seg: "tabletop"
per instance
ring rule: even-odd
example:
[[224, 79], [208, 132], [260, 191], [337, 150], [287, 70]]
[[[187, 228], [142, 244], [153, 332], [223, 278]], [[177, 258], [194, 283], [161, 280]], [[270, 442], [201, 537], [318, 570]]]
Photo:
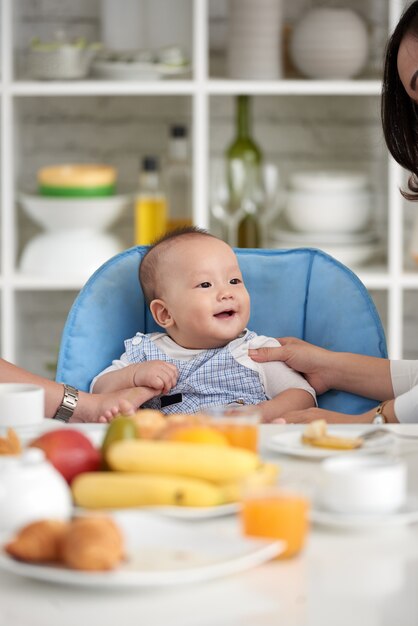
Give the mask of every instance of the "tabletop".
[[[230, 626], [370, 626], [415, 625], [418, 621], [418, 595], [416, 591], [418, 576], [418, 523], [358, 531], [313, 525], [304, 550], [299, 556], [288, 560], [277, 560], [244, 572], [213, 581], [165, 588], [104, 590], [43, 583], [0, 572], [0, 626], [72, 626], [90, 623], [102, 626], [129, 625], [211, 626], [215, 624]], [[270, 436], [299, 427], [266, 425], [260, 428], [260, 449], [263, 457], [279, 462], [282, 480], [310, 481], [318, 474], [320, 461], [278, 454], [268, 449]], [[396, 435], [390, 453], [403, 458], [408, 465], [409, 491], [418, 495], [418, 427], [398, 425], [391, 427]], [[216, 530], [217, 525], [232, 524], [230, 518], [195, 523]]]

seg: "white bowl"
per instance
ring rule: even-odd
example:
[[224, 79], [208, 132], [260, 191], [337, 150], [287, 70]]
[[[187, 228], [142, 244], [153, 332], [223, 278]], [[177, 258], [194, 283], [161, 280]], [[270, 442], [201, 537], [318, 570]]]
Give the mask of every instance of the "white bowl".
[[117, 238], [107, 233], [96, 232], [88, 230], [67, 229], [69, 230], [41, 233], [30, 240], [24, 249], [20, 260], [19, 269], [24, 275], [39, 276], [54, 279], [64, 278], [84, 282], [107, 260], [122, 251], [123, 247]]
[[20, 193], [19, 198], [20, 203], [26, 214], [47, 231], [62, 231], [68, 228], [87, 229], [98, 231], [104, 230], [120, 217], [123, 211], [132, 201], [131, 195], [118, 195], [96, 198], [58, 198], [32, 194]]
[[30, 76], [35, 79], [56, 80], [62, 80], [84, 78], [89, 72], [90, 67], [96, 52], [95, 46], [82, 47], [67, 43], [52, 49], [30, 49], [28, 53], [28, 72]]
[[407, 471], [405, 463], [399, 460], [385, 457], [361, 455], [357, 457], [345, 455], [337, 458], [330, 458], [322, 462], [322, 483], [320, 495], [321, 504], [326, 508], [337, 513], [366, 514], [386, 514], [397, 510], [406, 502]]
[[290, 188], [296, 191], [319, 192], [349, 192], [368, 189], [369, 183], [369, 178], [367, 174], [358, 171], [342, 170], [307, 170], [303, 171], [297, 171], [291, 174], [289, 181]]
[[294, 229], [314, 233], [330, 233], [353, 232], [358, 231], [366, 227], [371, 217], [371, 192], [359, 190], [360, 191], [323, 191], [311, 192], [289, 191], [285, 211], [287, 220]]

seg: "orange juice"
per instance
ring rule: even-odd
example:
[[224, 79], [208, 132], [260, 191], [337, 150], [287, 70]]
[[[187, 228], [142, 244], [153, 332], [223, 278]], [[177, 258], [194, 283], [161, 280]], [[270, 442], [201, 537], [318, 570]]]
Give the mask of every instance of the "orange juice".
[[257, 452], [258, 446], [258, 428], [257, 424], [252, 424], [240, 423], [239, 419], [234, 420], [233, 418], [230, 420], [222, 420], [211, 422], [211, 426], [224, 434], [231, 446], [240, 447], [247, 449], [254, 452]]
[[217, 429], [224, 434], [232, 446], [244, 448], [257, 453], [258, 445], [258, 427], [261, 420], [261, 415], [260, 411], [256, 405], [245, 405], [229, 404], [206, 408], [205, 413], [209, 418], [210, 426]]
[[308, 519], [308, 502], [303, 496], [284, 492], [276, 488], [263, 489], [250, 491], [243, 499], [241, 517], [243, 531], [245, 535], [259, 537], [284, 540], [287, 544], [286, 549], [278, 558], [287, 558], [296, 555], [303, 547], [309, 526]]
[[139, 195], [135, 205], [135, 245], [149, 245], [157, 238], [161, 236], [166, 232], [167, 224], [167, 204], [164, 195]]

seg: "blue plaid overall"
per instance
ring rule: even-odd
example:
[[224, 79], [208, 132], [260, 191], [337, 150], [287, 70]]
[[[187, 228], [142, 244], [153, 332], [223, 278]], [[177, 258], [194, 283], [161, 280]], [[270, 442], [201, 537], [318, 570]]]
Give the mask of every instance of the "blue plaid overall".
[[[176, 394], [182, 394], [182, 401], [163, 407], [161, 396], [153, 398], [142, 405], [145, 408], [157, 409], [166, 414], [185, 413], [197, 413], [205, 407], [222, 405], [238, 401], [242, 404], [257, 404], [267, 399], [264, 389], [257, 372], [242, 365], [232, 355], [228, 345], [222, 348], [205, 350], [194, 358], [187, 361], [170, 358], [151, 340], [149, 335], [138, 333], [134, 337], [125, 341], [125, 351], [130, 363], [136, 363], [152, 360], [161, 360], [175, 365], [178, 369], [179, 375], [176, 387], [171, 390], [169, 396]], [[248, 342], [256, 336], [253, 332], [247, 331], [243, 341]]]

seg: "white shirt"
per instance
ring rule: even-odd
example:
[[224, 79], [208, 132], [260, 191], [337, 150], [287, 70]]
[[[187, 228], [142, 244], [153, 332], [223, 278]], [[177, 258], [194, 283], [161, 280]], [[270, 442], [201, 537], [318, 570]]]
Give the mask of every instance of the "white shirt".
[[418, 360], [390, 360], [390, 367], [391, 376], [395, 399], [394, 407], [395, 415], [400, 423], [418, 423]]
[[[291, 388], [299, 388], [309, 392], [314, 398], [316, 404], [316, 393], [303, 376], [284, 363], [278, 361], [262, 363], [257, 363], [248, 356], [248, 348], [275, 347], [281, 345], [275, 338], [258, 335], [248, 343], [239, 338], [229, 344], [232, 356], [241, 364], [248, 368], [258, 372], [262, 384], [266, 395], [269, 400], [285, 390]], [[159, 349], [171, 358], [181, 360], [189, 360], [206, 350], [196, 350], [184, 348], [176, 343], [165, 333], [152, 333], [151, 337]], [[112, 364], [93, 379], [90, 388], [92, 390], [97, 379], [103, 374], [120, 369], [131, 364], [125, 352], [119, 359], [112, 361]]]

